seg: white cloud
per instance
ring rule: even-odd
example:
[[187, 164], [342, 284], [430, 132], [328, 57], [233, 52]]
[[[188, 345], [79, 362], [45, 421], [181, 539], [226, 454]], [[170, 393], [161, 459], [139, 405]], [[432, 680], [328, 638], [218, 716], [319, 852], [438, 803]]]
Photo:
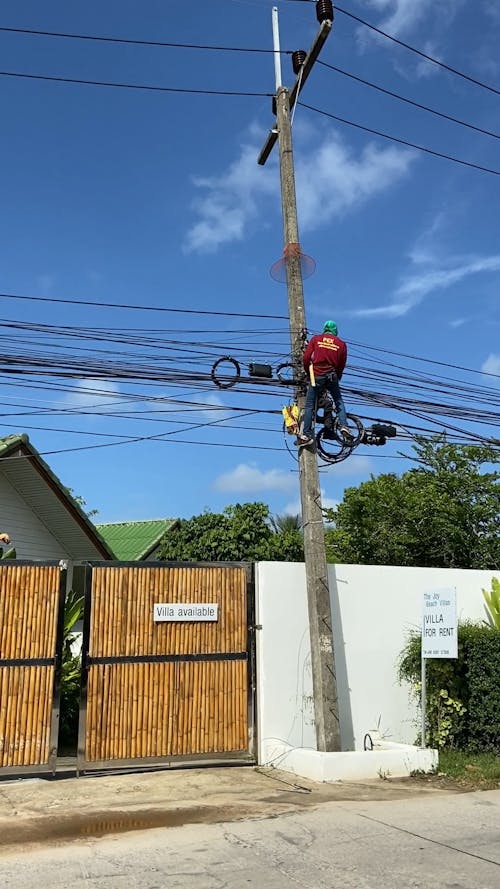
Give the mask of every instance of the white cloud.
[[81, 411], [95, 407], [100, 410], [105, 404], [107, 408], [111, 401], [111, 410], [115, 407], [120, 407], [120, 403], [122, 399], [118, 384], [108, 380], [96, 378], [97, 379], [86, 378], [78, 381], [74, 386], [72, 391], [63, 396], [61, 402], [64, 407]]
[[481, 370], [483, 373], [492, 374], [500, 376], [500, 355], [491, 353], [482, 365]]
[[372, 143], [368, 144], [357, 158], [340, 137], [332, 132], [315, 151], [307, 156], [298, 156], [296, 168], [297, 198], [301, 227], [305, 231], [314, 229], [336, 216], [356, 207], [389, 188], [406, 175], [415, 157], [414, 152], [391, 147], [381, 149]]
[[[437, 46], [435, 37], [442, 43], [443, 36], [447, 36], [452, 23], [466, 0], [442, 0], [437, 4], [432, 0], [366, 0], [366, 4], [370, 7], [370, 11], [375, 10], [383, 17], [374, 21], [373, 15], [369, 15], [369, 20], [385, 33], [395, 37], [405, 37], [420, 29], [418, 46], [428, 55], [441, 61], [441, 53]], [[426, 78], [439, 74], [441, 69], [436, 65], [422, 57], [407, 53], [393, 53], [391, 57], [393, 65], [398, 74], [413, 82], [417, 79]], [[388, 45], [384, 37], [361, 25], [357, 30], [358, 45], [362, 51], [373, 44], [386, 49]]]
[[439, 211], [435, 215], [431, 222], [416, 240], [408, 255], [412, 263], [419, 265], [434, 265], [439, 264], [442, 251], [441, 251], [437, 242], [438, 236], [442, 236], [448, 226], [449, 220], [449, 216], [443, 211]]
[[[296, 498], [296, 499], [286, 504], [279, 512], [279, 514], [292, 515], [301, 515], [301, 511], [302, 513], [300, 498]], [[339, 500], [332, 498], [326, 496], [323, 490], [321, 492], [321, 501], [323, 510], [328, 509], [336, 510], [340, 502]]]
[[234, 241], [241, 241], [246, 233], [249, 223], [257, 217], [259, 208], [258, 200], [263, 196], [278, 196], [279, 185], [274, 163], [263, 168], [257, 164], [258, 149], [253, 145], [242, 145], [239, 156], [229, 167], [226, 173], [219, 176], [192, 179], [196, 189], [204, 192], [204, 196], [193, 201], [193, 208], [199, 220], [188, 231], [184, 246], [186, 251], [215, 252], [221, 245]]
[[[358, 156], [334, 130], [317, 132], [317, 142], [314, 152], [299, 149], [304, 138], [307, 143], [311, 126], [304, 129], [305, 137], [297, 139], [299, 147], [296, 153], [297, 200], [301, 229], [305, 231], [313, 229], [378, 195], [394, 185], [406, 175], [416, 158], [415, 152], [394, 147], [379, 147], [369, 143]], [[263, 214], [262, 203], [268, 202], [277, 214], [279, 210], [279, 178], [275, 156], [264, 169], [257, 164], [258, 148], [256, 144], [246, 144], [241, 147], [239, 156], [223, 175], [193, 179], [194, 186], [204, 194], [192, 203], [197, 220], [189, 230], [183, 246], [187, 252], [214, 252], [223, 245], [245, 238], [251, 227]]]
[[[439, 73], [440, 67], [422, 57], [416, 64], [414, 72], [415, 76], [419, 79], [427, 79]], [[422, 49], [425, 54], [434, 58], [442, 62], [439, 51], [435, 43], [431, 41], [426, 41], [423, 46]]]
[[392, 298], [389, 302], [379, 306], [362, 308], [352, 311], [352, 317], [385, 318], [398, 318], [404, 316], [433, 292], [446, 289], [462, 281], [467, 278], [481, 273], [496, 272], [500, 271], [500, 254], [491, 256], [473, 258], [454, 258], [454, 265], [443, 268], [414, 273], [406, 276], [396, 289]]
[[[377, 26], [391, 35], [396, 36], [410, 32], [425, 19], [427, 24], [435, 22], [435, 18], [438, 13], [449, 25], [465, 0], [441, 0], [437, 10], [435, 0], [366, 0], [368, 5], [383, 15], [382, 21], [377, 22]], [[360, 27], [359, 34], [363, 40], [366, 36], [366, 29]]]
[[340, 476], [352, 476], [365, 474], [371, 471], [373, 467], [372, 459], [368, 456], [362, 455], [355, 453], [351, 459], [350, 457], [343, 461], [334, 465], [333, 472], [336, 478]]
[[483, 6], [487, 15], [496, 23], [500, 24], [500, 8], [498, 4], [498, 0], [484, 0]]
[[216, 394], [208, 394], [210, 395], [200, 397], [199, 400], [208, 406], [205, 408], [201, 408], [197, 411], [204, 420], [205, 421], [210, 423], [221, 422], [224, 420], [228, 419], [232, 416], [232, 412], [226, 409], [220, 396]]
[[277, 469], [262, 471], [253, 463], [247, 464], [241, 463], [232, 470], [219, 476], [213, 484], [214, 489], [223, 492], [231, 492], [254, 493], [266, 491], [288, 491], [296, 485], [296, 479], [292, 473]]
[[368, 5], [386, 16], [377, 24], [380, 28], [393, 35], [401, 34], [410, 30], [421, 21], [424, 16], [435, 5], [434, 0], [367, 0]]

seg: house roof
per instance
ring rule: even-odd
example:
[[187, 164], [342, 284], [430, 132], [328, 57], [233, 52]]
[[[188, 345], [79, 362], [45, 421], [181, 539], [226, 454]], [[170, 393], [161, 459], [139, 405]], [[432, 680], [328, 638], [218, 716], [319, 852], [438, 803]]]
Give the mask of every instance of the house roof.
[[31, 444], [26, 434], [17, 434], [0, 439], [0, 470], [57, 540], [62, 544], [69, 557], [75, 559], [114, 559], [116, 555], [66, 488]]
[[163, 519], [98, 524], [96, 528], [120, 561], [138, 561], [146, 559], [157, 547], [166, 531], [175, 526], [178, 519]]

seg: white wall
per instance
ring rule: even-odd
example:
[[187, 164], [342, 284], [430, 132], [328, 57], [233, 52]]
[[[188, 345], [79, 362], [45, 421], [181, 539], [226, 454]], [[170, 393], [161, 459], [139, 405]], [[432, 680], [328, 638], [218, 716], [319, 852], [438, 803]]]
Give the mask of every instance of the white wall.
[[[329, 570], [342, 744], [344, 750], [362, 749], [364, 734], [377, 726], [391, 741], [413, 743], [418, 732], [416, 707], [409, 699], [408, 688], [399, 686], [397, 679], [398, 659], [410, 631], [420, 628], [421, 601], [423, 592], [442, 587], [456, 587], [459, 619], [483, 620], [485, 615], [481, 589], [490, 587], [492, 576], [497, 572], [351, 565], [331, 565]], [[258, 703], [258, 732], [261, 762], [266, 761], [266, 752], [273, 748], [273, 739], [280, 739], [295, 747], [315, 747], [305, 571], [303, 564], [259, 563], [256, 568], [257, 623], [263, 626], [257, 635]]]
[[9, 532], [18, 559], [43, 560], [56, 560], [69, 557], [62, 545], [50, 532], [47, 528], [37, 517], [33, 511], [12, 486], [0, 470], [0, 531]]

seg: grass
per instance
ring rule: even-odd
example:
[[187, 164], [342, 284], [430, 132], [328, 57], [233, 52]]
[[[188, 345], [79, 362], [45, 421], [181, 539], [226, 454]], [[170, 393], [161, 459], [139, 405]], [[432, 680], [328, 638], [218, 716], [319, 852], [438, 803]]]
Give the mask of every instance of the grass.
[[454, 750], [440, 751], [439, 760], [438, 776], [451, 779], [464, 788], [473, 789], [496, 789], [500, 787], [500, 756], [491, 753], [473, 754]]

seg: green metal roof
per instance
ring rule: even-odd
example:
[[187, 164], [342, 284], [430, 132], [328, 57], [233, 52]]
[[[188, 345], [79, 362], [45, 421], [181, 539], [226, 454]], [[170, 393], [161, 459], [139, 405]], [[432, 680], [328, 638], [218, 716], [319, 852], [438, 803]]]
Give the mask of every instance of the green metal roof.
[[159, 544], [164, 534], [177, 523], [178, 519], [161, 519], [153, 520], [97, 524], [98, 531], [115, 554], [117, 559], [121, 561], [138, 561], [146, 559]]

